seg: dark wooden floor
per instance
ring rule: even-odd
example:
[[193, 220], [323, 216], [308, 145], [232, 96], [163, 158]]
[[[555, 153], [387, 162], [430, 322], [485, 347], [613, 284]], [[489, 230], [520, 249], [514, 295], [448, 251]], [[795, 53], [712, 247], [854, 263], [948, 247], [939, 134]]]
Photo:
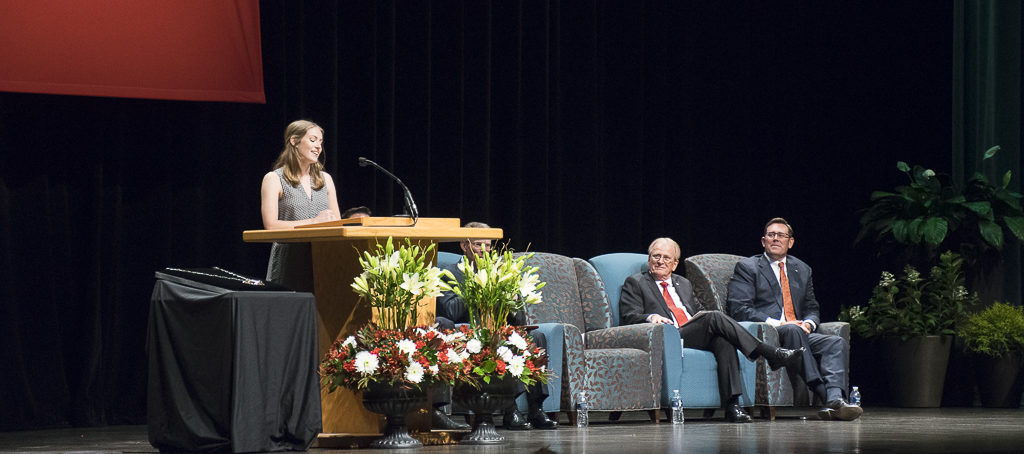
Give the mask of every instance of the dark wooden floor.
[[[447, 453], [490, 452], [512, 453], [585, 452], [603, 453], [694, 452], [786, 453], [858, 452], [869, 453], [951, 453], [1024, 452], [1024, 410], [1005, 410], [958, 408], [930, 409], [901, 409], [868, 407], [860, 420], [852, 422], [825, 422], [813, 418], [812, 409], [781, 409], [779, 418], [774, 422], [758, 419], [749, 424], [728, 424], [719, 419], [701, 420], [699, 412], [688, 413], [684, 426], [674, 426], [664, 421], [657, 425], [644, 421], [645, 413], [626, 414], [618, 423], [602, 422], [596, 413], [589, 428], [562, 427], [554, 431], [502, 432], [510, 441], [503, 447], [430, 446], [401, 452]], [[0, 433], [0, 452], [140, 453], [157, 451], [147, 442], [147, 428], [143, 426], [114, 426], [102, 428], [65, 429]], [[352, 451], [314, 448], [311, 452], [321, 454]]]

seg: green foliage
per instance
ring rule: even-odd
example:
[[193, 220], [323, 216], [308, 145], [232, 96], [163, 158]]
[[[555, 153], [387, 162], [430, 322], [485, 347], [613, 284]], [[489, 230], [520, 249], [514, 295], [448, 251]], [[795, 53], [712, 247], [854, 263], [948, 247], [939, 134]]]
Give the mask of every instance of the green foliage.
[[[910, 184], [895, 187], [894, 192], [876, 191], [872, 193], [870, 205], [865, 209], [860, 220], [861, 228], [855, 241], [870, 237], [879, 242], [892, 242], [918, 252], [925, 257], [933, 259], [940, 248], [955, 247], [972, 264], [985, 254], [1001, 250], [1005, 242], [1004, 229], [1016, 238], [1024, 240], [1024, 212], [1021, 208], [1022, 195], [1008, 189], [1012, 173], [1007, 171], [1000, 182], [994, 184], [978, 172], [959, 189], [947, 175], [941, 175], [917, 165], [911, 167], [901, 160], [896, 167], [907, 175]], [[1000, 148], [996, 145], [985, 153], [983, 160], [992, 158]]]
[[969, 295], [964, 286], [964, 277], [962, 271], [963, 260], [958, 254], [948, 251], [940, 255], [939, 264], [932, 268], [927, 280], [911, 265], [905, 266], [903, 274], [897, 277], [886, 271], [882, 273], [881, 279], [874, 289], [866, 307], [856, 306], [842, 309], [839, 319], [850, 323], [852, 332], [861, 337], [892, 336], [905, 340], [913, 337], [943, 334], [954, 334], [963, 321], [965, 307], [972, 306], [977, 299], [976, 295]]
[[393, 240], [390, 236], [385, 243], [377, 243], [374, 251], [365, 251], [359, 259], [363, 272], [351, 284], [352, 289], [375, 310], [375, 317], [382, 329], [403, 329], [416, 323], [419, 302], [425, 298], [440, 296], [444, 287], [440, 279], [444, 272], [430, 263], [430, 257], [436, 246], [432, 244], [425, 248], [412, 244], [408, 238], [396, 247]]
[[996, 302], [984, 310], [969, 316], [959, 334], [962, 338], [968, 350], [994, 357], [998, 357], [1011, 352], [1019, 352], [1024, 350], [1024, 308], [1000, 302]]

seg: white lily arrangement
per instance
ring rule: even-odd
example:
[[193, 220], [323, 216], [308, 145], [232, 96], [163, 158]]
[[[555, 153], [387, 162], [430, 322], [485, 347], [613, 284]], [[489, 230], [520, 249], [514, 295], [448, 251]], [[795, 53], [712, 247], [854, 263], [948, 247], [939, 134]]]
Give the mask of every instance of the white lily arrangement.
[[527, 304], [538, 304], [542, 302], [542, 297], [539, 291], [546, 284], [539, 281], [538, 268], [526, 265], [526, 260], [534, 255], [531, 253], [517, 256], [505, 247], [500, 250], [486, 251], [476, 256], [476, 260], [462, 260], [458, 266], [464, 277], [463, 282], [452, 282], [444, 285], [463, 300], [470, 318], [470, 324], [475, 328], [496, 332], [501, 328], [508, 325], [508, 315], [523, 310]]
[[402, 329], [416, 324], [418, 304], [424, 298], [440, 296], [443, 288], [441, 277], [444, 272], [430, 263], [429, 257], [436, 246], [432, 244], [425, 248], [412, 244], [409, 239], [396, 248], [390, 236], [384, 244], [378, 243], [375, 252], [365, 251], [359, 261], [364, 271], [354, 279], [351, 286], [358, 295], [367, 300], [376, 313], [377, 326], [383, 329]]

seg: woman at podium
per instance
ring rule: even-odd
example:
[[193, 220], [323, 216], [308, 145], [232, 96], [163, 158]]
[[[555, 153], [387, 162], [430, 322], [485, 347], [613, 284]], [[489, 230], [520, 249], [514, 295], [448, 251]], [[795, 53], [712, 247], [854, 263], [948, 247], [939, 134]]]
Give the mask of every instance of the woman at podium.
[[[264, 229], [284, 229], [306, 224], [323, 222], [340, 219], [340, 213], [335, 185], [330, 175], [323, 171], [324, 130], [309, 120], [296, 120], [286, 127], [284, 135], [284, 147], [269, 172], [263, 178], [261, 188], [261, 211]], [[309, 243], [273, 243], [266, 276], [267, 280], [297, 291], [313, 291], [311, 250]]]

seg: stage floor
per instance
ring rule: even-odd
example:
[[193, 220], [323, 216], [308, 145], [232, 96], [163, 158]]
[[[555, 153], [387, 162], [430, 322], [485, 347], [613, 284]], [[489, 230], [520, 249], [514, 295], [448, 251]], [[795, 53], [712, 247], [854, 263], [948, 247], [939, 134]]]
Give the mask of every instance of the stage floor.
[[[688, 411], [686, 424], [675, 427], [664, 420], [656, 425], [645, 421], [646, 413], [626, 413], [618, 423], [602, 422], [603, 414], [593, 414], [590, 428], [561, 427], [555, 431], [501, 432], [510, 442], [503, 447], [433, 446], [401, 452], [448, 453], [491, 452], [511, 453], [590, 452], [594, 453], [703, 452], [776, 453], [817, 453], [830, 452], [953, 453], [1024, 452], [1024, 410], [979, 409], [975, 408], [903, 409], [866, 407], [863, 418], [853, 422], [828, 422], [815, 420], [812, 409], [780, 409], [780, 416], [774, 423], [759, 418], [748, 424], [729, 424], [718, 419], [702, 420], [700, 411]], [[34, 431], [0, 432], [0, 452], [146, 453], [157, 452], [148, 442], [146, 426], [112, 426], [100, 428], [74, 428]], [[347, 450], [313, 448], [310, 452], [321, 454], [353, 451]]]

